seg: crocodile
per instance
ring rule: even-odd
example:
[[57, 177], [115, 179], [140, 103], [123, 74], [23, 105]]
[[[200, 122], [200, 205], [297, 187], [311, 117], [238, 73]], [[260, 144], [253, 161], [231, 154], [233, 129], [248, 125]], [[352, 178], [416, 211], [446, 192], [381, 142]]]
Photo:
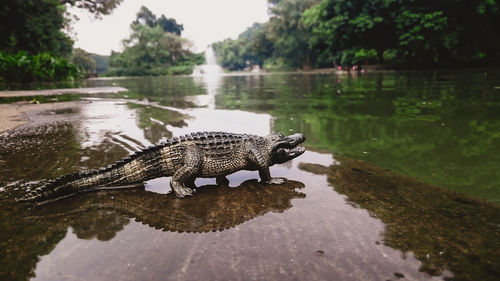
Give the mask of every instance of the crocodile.
[[61, 224], [61, 229], [67, 229], [69, 225], [78, 233], [84, 236], [82, 232], [101, 231], [101, 236], [105, 237], [114, 236], [108, 234], [124, 227], [111, 223], [98, 226], [96, 221], [101, 220], [103, 216], [111, 216], [109, 222], [123, 222], [118, 217], [125, 216], [143, 224], [159, 230], [171, 232], [189, 232], [198, 233], [218, 231], [229, 229], [270, 212], [280, 213], [292, 207], [291, 199], [298, 199], [307, 197], [300, 190], [305, 187], [303, 183], [292, 180], [285, 181], [287, 183], [268, 188], [253, 179], [242, 183], [236, 188], [220, 188], [215, 185], [204, 185], [199, 187], [197, 194], [203, 196], [179, 200], [172, 193], [164, 194], [149, 192], [143, 188], [103, 191], [95, 195], [87, 193], [77, 197], [69, 198], [58, 204], [44, 204], [25, 210], [22, 217], [29, 222], [38, 223], [45, 221], [51, 225]]
[[275, 164], [281, 164], [299, 156], [305, 152], [305, 148], [299, 145], [305, 141], [304, 135], [299, 133], [287, 136], [277, 132], [266, 136], [220, 132], [197, 132], [165, 140], [126, 157], [106, 167], [72, 173], [46, 182], [31, 191], [18, 201], [46, 201], [55, 200], [81, 192], [115, 188], [127, 188], [142, 185], [145, 181], [160, 177], [170, 177], [170, 187], [178, 198], [193, 196], [196, 191], [195, 179], [199, 177], [206, 178], [216, 178], [217, 185], [228, 185], [229, 181], [225, 176], [240, 170], [258, 171], [262, 182], [266, 184], [282, 184], [286, 179], [277, 177], [271, 177], [269, 167]]

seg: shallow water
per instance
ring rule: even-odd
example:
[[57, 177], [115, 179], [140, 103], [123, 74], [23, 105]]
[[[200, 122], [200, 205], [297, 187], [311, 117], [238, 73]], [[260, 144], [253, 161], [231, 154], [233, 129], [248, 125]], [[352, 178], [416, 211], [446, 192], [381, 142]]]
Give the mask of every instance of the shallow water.
[[[447, 278], [459, 280], [495, 280], [500, 273], [500, 209], [497, 205], [452, 192], [458, 191], [499, 203], [499, 178], [497, 174], [500, 124], [499, 112], [500, 76], [496, 71], [438, 72], [380, 73], [356, 76], [283, 74], [256, 76], [234, 76], [206, 79], [202, 77], [170, 77], [88, 81], [88, 86], [118, 85], [130, 89], [126, 96], [87, 98], [56, 109], [29, 113], [31, 123], [0, 135], [1, 204], [0, 235], [0, 280], [251, 280], [399, 280], [441, 280]], [[290, 179], [284, 186], [263, 186], [256, 181], [258, 173], [242, 171], [229, 176], [231, 188], [216, 187], [214, 179], [200, 179], [195, 182], [200, 188], [195, 197], [181, 200], [169, 195], [168, 177], [148, 181], [143, 189], [97, 192], [78, 195], [36, 207], [14, 202], [13, 198], [23, 193], [28, 181], [54, 177], [78, 170], [104, 166], [163, 138], [195, 131], [219, 130], [264, 135], [272, 131], [287, 133], [300, 132], [306, 134], [308, 151], [297, 159], [271, 168], [271, 174]], [[422, 182], [446, 187], [438, 188]]]
[[[232, 76], [204, 79], [200, 77], [144, 78], [93, 81], [88, 86], [116, 85], [130, 89], [128, 96], [157, 102], [165, 106], [188, 109], [201, 106], [208, 109], [229, 110], [229, 117], [240, 110], [269, 116], [271, 129], [282, 133], [300, 131], [308, 136], [308, 145], [314, 149], [367, 161], [426, 182], [495, 202], [500, 204], [500, 173], [496, 172], [500, 162], [500, 70], [425, 71], [368, 73], [360, 75], [334, 74], [315, 75], [287, 74]], [[201, 129], [212, 128], [217, 120], [208, 120]], [[242, 116], [225, 119], [237, 123]], [[201, 122], [211, 115], [210, 110], [205, 117], [195, 122]], [[245, 131], [257, 130], [251, 127]]]

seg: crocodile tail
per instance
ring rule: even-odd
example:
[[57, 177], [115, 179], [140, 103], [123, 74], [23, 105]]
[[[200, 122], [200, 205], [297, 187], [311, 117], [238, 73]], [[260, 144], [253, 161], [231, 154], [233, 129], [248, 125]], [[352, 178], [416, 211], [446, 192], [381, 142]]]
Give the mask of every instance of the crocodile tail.
[[115, 163], [104, 168], [82, 171], [69, 174], [60, 177], [46, 182], [42, 185], [32, 190], [24, 197], [18, 201], [33, 201], [37, 202], [58, 199], [81, 192], [104, 189], [117, 188], [122, 188], [127, 185], [135, 185], [140, 184], [152, 176], [144, 173], [149, 169], [144, 168], [145, 160], [138, 156], [144, 155], [144, 150], [138, 153], [124, 158]]
[[97, 170], [90, 170], [68, 174], [63, 176], [46, 182], [42, 185], [32, 190], [24, 197], [18, 201], [34, 201], [36, 202], [61, 198], [81, 192], [89, 191], [104, 186], [113, 180], [105, 173], [113, 173], [113, 171], [106, 172], [101, 169]]
[[43, 201], [57, 199], [81, 192], [104, 189], [117, 188], [122, 188], [127, 185], [136, 185], [150, 179], [162, 176], [171, 176], [175, 169], [175, 164], [165, 165], [169, 167], [162, 167], [161, 163], [162, 158], [170, 153], [169, 147], [182, 142], [200, 139], [198, 134], [195, 133], [169, 139], [128, 156], [107, 167], [68, 174], [46, 182], [40, 186], [32, 190], [25, 196], [17, 201]]

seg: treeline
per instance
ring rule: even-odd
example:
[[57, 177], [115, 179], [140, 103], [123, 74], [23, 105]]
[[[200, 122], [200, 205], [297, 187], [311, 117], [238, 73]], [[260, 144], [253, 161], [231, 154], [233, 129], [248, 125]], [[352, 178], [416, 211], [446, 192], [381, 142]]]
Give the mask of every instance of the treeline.
[[271, 17], [267, 23], [255, 24], [244, 32], [235, 40], [229, 39], [215, 43], [213, 47], [222, 66], [232, 70], [240, 70], [254, 65], [258, 65], [267, 69], [307, 69], [311, 68], [373, 64], [384, 64], [407, 67], [489, 65], [498, 65], [500, 61], [500, 9], [496, 0], [444, 0], [440, 1], [418, 0], [268, 0]]
[[204, 58], [202, 54], [195, 54], [190, 51], [191, 44], [188, 40], [181, 37], [183, 29], [182, 24], [178, 24], [175, 19], [167, 18], [163, 15], [158, 18], [147, 8], [143, 6], [137, 14], [137, 18], [131, 25], [132, 32], [129, 38], [123, 41], [124, 51], [120, 53], [112, 52], [110, 59], [110, 68], [106, 75], [114, 76], [149, 75], [182, 74], [191, 74], [195, 65], [204, 63]]
[[58, 81], [83, 77], [91, 69], [86, 69], [77, 63], [79, 54], [77, 50], [74, 58], [73, 41], [63, 30], [70, 26], [66, 13], [66, 6], [74, 6], [86, 9], [97, 17], [108, 14], [123, 0], [103, 0], [99, 1], [87, 0], [42, 0], [38, 1], [11, 0], [3, 1], [0, 10], [0, 82], [9, 83], [40, 81]]

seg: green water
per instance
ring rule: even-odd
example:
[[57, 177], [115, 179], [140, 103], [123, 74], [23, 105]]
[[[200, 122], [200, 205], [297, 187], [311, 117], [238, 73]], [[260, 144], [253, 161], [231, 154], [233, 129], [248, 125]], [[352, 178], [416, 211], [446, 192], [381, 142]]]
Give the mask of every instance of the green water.
[[[26, 124], [0, 134], [0, 280], [338, 280], [497, 280], [500, 273], [500, 176], [496, 170], [500, 163], [500, 72], [492, 70], [388, 72], [360, 74], [278, 74], [211, 77], [148, 77], [83, 81], [79, 86], [121, 86], [130, 90], [124, 94], [83, 96], [78, 100], [32, 105], [23, 117], [29, 120]], [[230, 187], [217, 186], [214, 179], [198, 179], [196, 196], [177, 200], [170, 191], [169, 178], [148, 180], [143, 188], [83, 193], [39, 206], [13, 200], [37, 186], [37, 180], [54, 178], [72, 172], [105, 166], [161, 140], [190, 132], [211, 130], [267, 135], [273, 130], [288, 134], [300, 132], [306, 135], [306, 152], [292, 161], [271, 167], [271, 175], [289, 179], [285, 184], [273, 186], [258, 183], [258, 172], [241, 171], [228, 176]]]
[[384, 168], [393, 170], [420, 180], [500, 204], [500, 174], [497, 170], [500, 165], [500, 83], [500, 70], [476, 70], [446, 71], [427, 71], [366, 73], [360, 75], [338, 74], [279, 74], [255, 76], [229, 76], [207, 82], [198, 77], [139, 78], [94, 82], [98, 85], [119, 85], [130, 89], [128, 96], [141, 99], [146, 98], [164, 105], [186, 108], [197, 106], [185, 98], [209, 94], [214, 96], [213, 108], [218, 109], [240, 110], [271, 114], [273, 118], [273, 130], [285, 133], [297, 131], [305, 134], [308, 139], [307, 145], [315, 149], [364, 160]]

